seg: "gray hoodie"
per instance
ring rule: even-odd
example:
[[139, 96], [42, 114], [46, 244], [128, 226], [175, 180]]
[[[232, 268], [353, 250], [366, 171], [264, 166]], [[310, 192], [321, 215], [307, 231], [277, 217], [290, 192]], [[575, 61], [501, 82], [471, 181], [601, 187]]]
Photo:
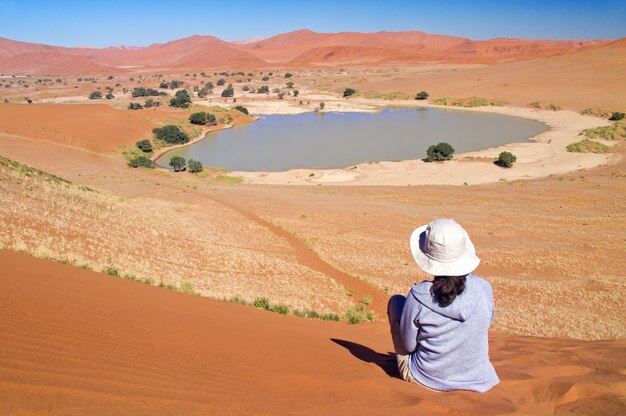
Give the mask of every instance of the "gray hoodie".
[[426, 281], [413, 286], [407, 297], [400, 323], [402, 336], [406, 350], [412, 353], [409, 365], [411, 373], [420, 383], [437, 390], [448, 390], [463, 389], [484, 392], [499, 383], [499, 379], [489, 359], [488, 350], [488, 330], [494, 315], [494, 305], [491, 285], [485, 280], [471, 274], [466, 277], [466, 285], [464, 290], [448, 307], [441, 307], [431, 293], [432, 282]]

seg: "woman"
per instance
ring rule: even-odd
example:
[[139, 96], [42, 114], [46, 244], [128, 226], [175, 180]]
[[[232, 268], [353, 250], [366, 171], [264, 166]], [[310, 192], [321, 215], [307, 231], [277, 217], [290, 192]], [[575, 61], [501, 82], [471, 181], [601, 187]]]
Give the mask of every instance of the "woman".
[[410, 246], [415, 261], [423, 271], [435, 276], [433, 281], [424, 281], [413, 286], [407, 297], [396, 295], [389, 300], [388, 314], [400, 375], [406, 381], [422, 385], [432, 390], [445, 391], [460, 389], [484, 392], [499, 383], [499, 379], [489, 359], [488, 350], [488, 329], [494, 317], [494, 305], [491, 285], [486, 281], [470, 273], [480, 264], [473, 245], [464, 229], [452, 219], [438, 219], [415, 230], [410, 239]]

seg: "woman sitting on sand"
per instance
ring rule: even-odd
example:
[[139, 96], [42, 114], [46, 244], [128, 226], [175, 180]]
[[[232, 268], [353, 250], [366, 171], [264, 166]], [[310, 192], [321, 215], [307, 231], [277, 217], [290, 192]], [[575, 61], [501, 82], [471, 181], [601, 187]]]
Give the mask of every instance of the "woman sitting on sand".
[[460, 389], [484, 392], [499, 383], [499, 379], [489, 359], [488, 350], [488, 329], [494, 317], [494, 305], [491, 285], [486, 281], [471, 274], [480, 262], [470, 238], [462, 227], [451, 219], [438, 219], [415, 230], [410, 237], [410, 246], [414, 259], [422, 270], [434, 276], [434, 281], [424, 281], [413, 286], [407, 297], [396, 295], [389, 300], [388, 314], [400, 375], [406, 381], [422, 385], [432, 390], [445, 391]]

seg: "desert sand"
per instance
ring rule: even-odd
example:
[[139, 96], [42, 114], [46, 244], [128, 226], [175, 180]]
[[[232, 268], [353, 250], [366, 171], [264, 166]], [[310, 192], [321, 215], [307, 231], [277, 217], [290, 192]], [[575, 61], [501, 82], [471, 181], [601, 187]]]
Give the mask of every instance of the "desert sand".
[[626, 411], [624, 377], [624, 340], [590, 342], [491, 334], [491, 358], [503, 382], [491, 391], [481, 395], [471, 392], [433, 393], [400, 380], [388, 353], [392, 347], [385, 322], [355, 326], [294, 318], [156, 288], [0, 250], [3, 269], [0, 275], [0, 332], [0, 396], [5, 414], [94, 415], [215, 414], [381, 414], [393, 409], [394, 414], [523, 415], [618, 415]]
[[[621, 40], [574, 41], [476, 40], [414, 32], [347, 33], [323, 34], [304, 30], [250, 43], [231, 43], [209, 36], [195, 36], [145, 48], [61, 48], [0, 39], [0, 138], [0, 401], [3, 413], [21, 415], [216, 414], [415, 414], [620, 415], [626, 412], [626, 298], [624, 240], [626, 233], [626, 150], [623, 139], [610, 142], [612, 155], [565, 153], [564, 145], [580, 140], [580, 130], [608, 124], [607, 119], [578, 114], [589, 106], [609, 112], [626, 109], [626, 44]], [[190, 126], [186, 118], [197, 110], [233, 115], [233, 125], [253, 120], [231, 108], [242, 104], [254, 115], [311, 112], [324, 101], [327, 111], [377, 111], [380, 107], [422, 105], [411, 98], [426, 89], [432, 98], [481, 96], [509, 102], [508, 106], [474, 109], [537, 119], [549, 125], [551, 130], [530, 141], [456, 156], [457, 161], [429, 164], [419, 161], [364, 163], [352, 169], [263, 174], [208, 169], [199, 175], [162, 169], [128, 169], [124, 153], [162, 124], [178, 124], [200, 139], [206, 130]], [[503, 383], [484, 395], [467, 392], [439, 394], [419, 389], [397, 379], [384, 310], [389, 295], [407, 292], [412, 283], [428, 278], [415, 267], [406, 243], [413, 228], [438, 217], [453, 217], [468, 230], [483, 262], [475, 272], [493, 284], [497, 311], [490, 335], [491, 357]], [[136, 86], [157, 88], [168, 93], [158, 109], [126, 110]], [[194, 98], [194, 106], [184, 110], [166, 106], [176, 89], [159, 88], [161, 81], [182, 80]], [[201, 99], [193, 90], [224, 77], [234, 85], [236, 101], [220, 97], [221, 87]], [[242, 86], [285, 88], [287, 70], [300, 95], [250, 94]], [[283, 316], [234, 303], [262, 298], [290, 312]], [[519, 162], [510, 170], [491, 163], [501, 150], [513, 150]], [[338, 315], [342, 322], [297, 318], [295, 310]], [[359, 325], [346, 324], [348, 313], [359, 307], [375, 315]], [[94, 89], [114, 91], [111, 101], [86, 99]], [[533, 101], [564, 107], [561, 111], [529, 110]], [[349, 86], [358, 89], [358, 95], [345, 100], [340, 93]], [[156, 287], [187, 288], [194, 296]], [[222, 70], [246, 72], [223, 75]]]

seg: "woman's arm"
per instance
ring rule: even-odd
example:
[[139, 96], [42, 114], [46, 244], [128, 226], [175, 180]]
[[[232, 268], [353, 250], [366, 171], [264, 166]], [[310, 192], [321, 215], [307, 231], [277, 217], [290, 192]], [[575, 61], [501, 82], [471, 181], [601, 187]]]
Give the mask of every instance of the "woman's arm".
[[419, 327], [417, 323], [417, 316], [421, 308], [421, 304], [414, 297], [410, 291], [405, 303], [400, 321], [400, 329], [404, 345], [407, 351], [411, 353], [416, 351], [418, 345], [417, 338]]

